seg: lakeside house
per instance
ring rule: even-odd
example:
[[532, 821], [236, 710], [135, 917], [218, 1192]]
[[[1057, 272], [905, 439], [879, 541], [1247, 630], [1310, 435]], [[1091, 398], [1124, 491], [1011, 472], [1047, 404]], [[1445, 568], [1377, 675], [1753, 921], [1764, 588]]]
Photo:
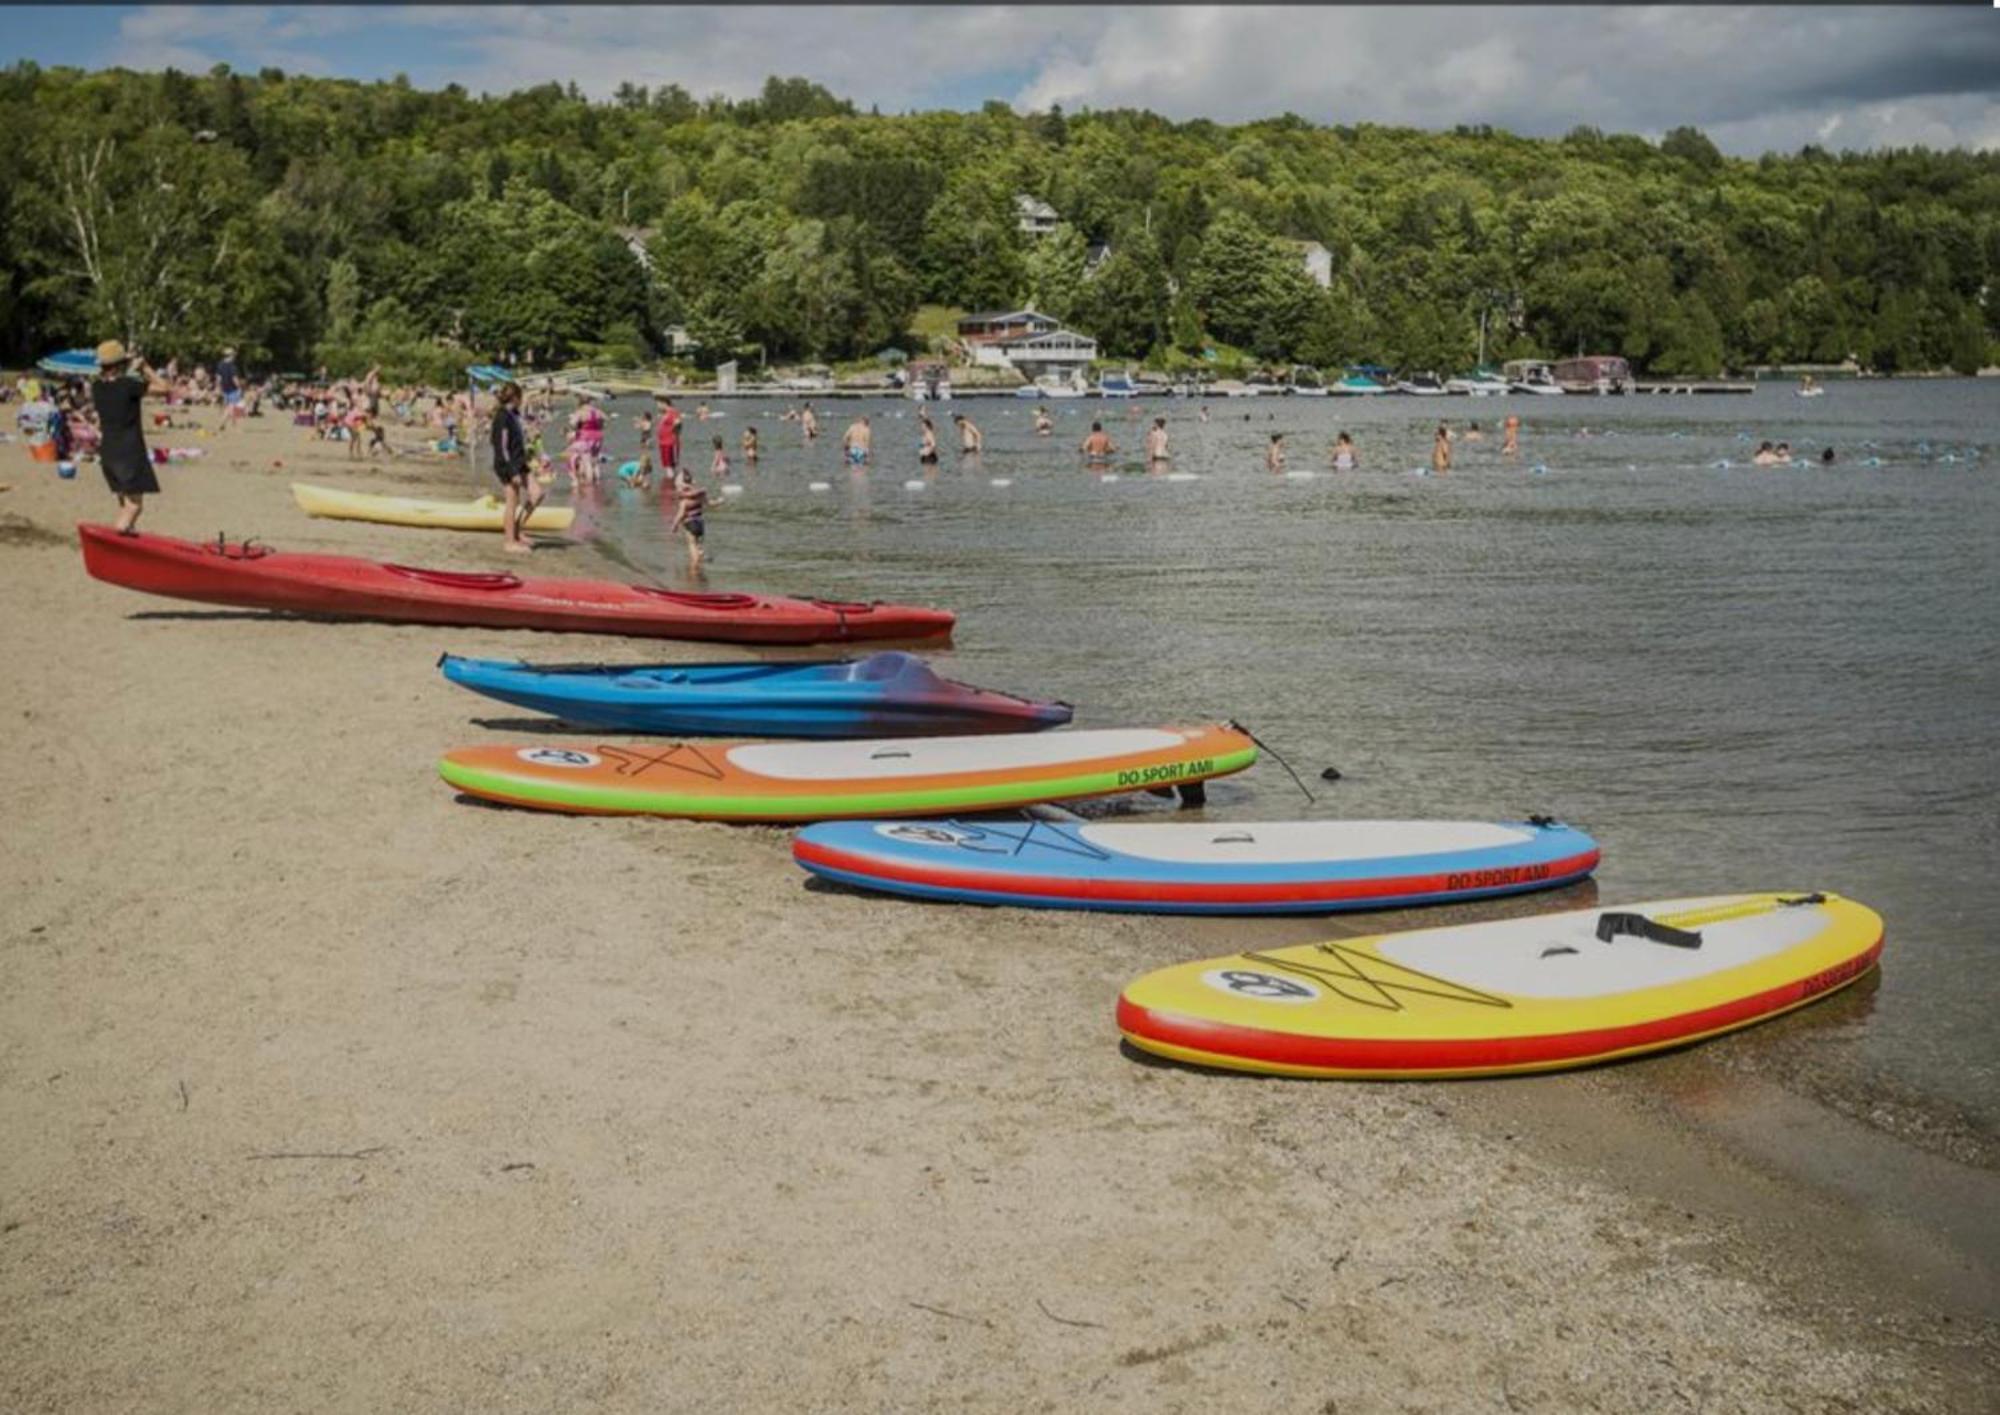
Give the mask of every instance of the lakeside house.
[[1037, 238], [1053, 232], [1061, 219], [1053, 207], [1036, 197], [1023, 193], [1015, 196], [1018, 230], [1024, 235]]
[[1052, 317], [1032, 309], [972, 313], [957, 321], [957, 335], [973, 366], [1011, 369], [1030, 382], [1050, 373], [1065, 378], [1081, 377], [1098, 355], [1097, 342], [1090, 336], [1065, 328]]

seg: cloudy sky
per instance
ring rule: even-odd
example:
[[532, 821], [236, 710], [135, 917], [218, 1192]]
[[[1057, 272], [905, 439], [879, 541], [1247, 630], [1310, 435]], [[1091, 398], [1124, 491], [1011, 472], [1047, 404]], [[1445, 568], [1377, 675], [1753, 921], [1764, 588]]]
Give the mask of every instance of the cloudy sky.
[[1948, 7], [1624, 8], [1293, 8], [1087, 6], [703, 7], [46, 7], [9, 9], [0, 56], [51, 64], [204, 70], [213, 64], [368, 78], [404, 73], [424, 88], [455, 81], [476, 92], [498, 92], [555, 79], [603, 96], [622, 82], [679, 84], [697, 96], [752, 94], [768, 74], [802, 74], [853, 100], [891, 112], [1005, 100], [1020, 108], [1144, 106], [1171, 116], [1238, 120], [1290, 111], [1320, 122], [1370, 121], [1431, 127], [1483, 122], [1537, 136], [1559, 134], [1579, 123], [1654, 136], [1679, 123], [1699, 125], [1727, 151], [1751, 154], [1816, 142], [1836, 149], [1918, 144], [2000, 150], [2000, 9], [1979, 4]]

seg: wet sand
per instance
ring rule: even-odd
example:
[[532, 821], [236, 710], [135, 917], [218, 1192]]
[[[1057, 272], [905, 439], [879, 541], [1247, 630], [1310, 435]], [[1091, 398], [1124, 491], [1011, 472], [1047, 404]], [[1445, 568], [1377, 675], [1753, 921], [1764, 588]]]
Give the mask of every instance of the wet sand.
[[[1674, 1057], [1563, 1078], [1443, 1086], [1305, 1084], [1203, 1074], [1126, 1053], [1111, 1023], [1117, 987], [1149, 966], [1232, 947], [1244, 925], [930, 907], [807, 885], [780, 830], [543, 815], [463, 803], [434, 777], [437, 754], [521, 715], [446, 685], [433, 669], [439, 651], [578, 660], [728, 657], [697, 645], [286, 620], [143, 597], [85, 577], [71, 527], [110, 512], [94, 467], [69, 484], [1, 448], [0, 563], [11, 684], [0, 1006], [1, 1405], [10, 1410], [527, 1409], [1650, 1409], [1988, 1409], [1999, 1371], [1992, 1172], [1904, 1146], [1758, 1080], [1702, 1092]], [[295, 474], [361, 489], [469, 488], [463, 468], [402, 463], [358, 472], [290, 427], [267, 422], [210, 443], [205, 461], [165, 469], [147, 528], [470, 568], [510, 566], [495, 538], [306, 520], [288, 498]], [[1259, 926], [1260, 942], [1366, 930], [1357, 920]], [[586, 548], [538, 553], [536, 572], [601, 574]]]

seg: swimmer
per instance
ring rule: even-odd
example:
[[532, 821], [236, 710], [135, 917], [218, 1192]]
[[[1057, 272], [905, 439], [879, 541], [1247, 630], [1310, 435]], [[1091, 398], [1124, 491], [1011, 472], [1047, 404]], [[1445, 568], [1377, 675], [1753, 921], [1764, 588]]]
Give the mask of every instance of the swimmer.
[[1819, 459], [1822, 466], [1832, 466], [1836, 461], [1835, 449], [1829, 446], [1824, 449]]
[[727, 480], [730, 468], [723, 436], [717, 435], [712, 438], [712, 450], [711, 475], [720, 483]]
[[1440, 422], [1435, 432], [1432, 451], [1432, 470], [1438, 473], [1445, 473], [1450, 470], [1452, 461], [1451, 444], [1451, 434], [1446, 423]]
[[1053, 425], [1052, 420], [1047, 410], [1038, 406], [1034, 413], [1034, 427], [1037, 435], [1046, 437], [1051, 435]]
[[1485, 436], [1477, 420], [1469, 423], [1468, 429], [1463, 435], [1463, 441], [1468, 442], [1483, 441]]
[[705, 422], [710, 419], [711, 414], [707, 403], [703, 401], [698, 403], [696, 413], [697, 421]]
[[815, 440], [819, 433], [818, 419], [809, 401], [803, 404], [800, 420], [805, 440], [809, 442]]
[[741, 436], [741, 451], [746, 463], [754, 466], [759, 458], [759, 438], [755, 426], [746, 426]]
[[1087, 460], [1093, 462], [1107, 461], [1116, 451], [1115, 445], [1108, 434], [1104, 432], [1100, 421], [1093, 421], [1090, 431], [1078, 448]]
[[983, 434], [968, 418], [961, 414], [953, 413], [952, 420], [959, 432], [960, 440], [960, 450], [962, 454], [977, 454], [983, 450]]
[[1210, 420], [1210, 410], [1205, 404], [1200, 407], [1198, 415], [1198, 421], [1206, 425]]
[[1285, 464], [1284, 433], [1274, 431], [1270, 436], [1265, 455], [1265, 463], [1268, 470], [1274, 473], [1283, 472]]
[[1146, 455], [1149, 465], [1163, 465], [1170, 460], [1168, 435], [1165, 417], [1156, 417], [1145, 438]]
[[707, 494], [698, 486], [690, 469], [682, 466], [674, 476], [672, 484], [676, 503], [674, 515], [668, 529], [669, 536], [678, 530], [684, 533], [689, 553], [690, 572], [699, 572], [704, 558], [705, 514], [707, 507]]
[[927, 412], [919, 411], [920, 434], [919, 461], [921, 465], [935, 466], [939, 459], [936, 430]]
[[1520, 417], [1516, 414], [1510, 413], [1504, 421], [1502, 455], [1507, 456], [1518, 455], [1519, 447]]
[[872, 430], [867, 416], [857, 415], [842, 435], [842, 449], [849, 463], [858, 467], [867, 463], [872, 455]]
[[1776, 464], [1780, 458], [1772, 442], [1764, 441], [1758, 447], [1752, 459], [1754, 464], [1760, 466], [1767, 466]]
[[1347, 471], [1356, 469], [1359, 465], [1358, 451], [1349, 433], [1344, 430], [1338, 434], [1332, 450], [1332, 464], [1335, 470]]

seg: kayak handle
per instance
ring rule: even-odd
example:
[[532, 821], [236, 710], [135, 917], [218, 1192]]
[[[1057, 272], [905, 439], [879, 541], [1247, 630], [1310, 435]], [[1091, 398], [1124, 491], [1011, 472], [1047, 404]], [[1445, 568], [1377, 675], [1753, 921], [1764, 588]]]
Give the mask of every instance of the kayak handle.
[[909, 759], [912, 754], [907, 750], [894, 749], [878, 751], [871, 753], [870, 760]]
[[1255, 836], [1249, 833], [1243, 833], [1234, 835], [1219, 835], [1212, 837], [1211, 843], [1219, 844], [1232, 843], [1255, 843]]
[[1600, 915], [1596, 927], [1596, 939], [1608, 943], [1620, 936], [1630, 936], [1680, 948], [1697, 949], [1701, 947], [1702, 935], [1698, 932], [1683, 930], [1657, 922], [1641, 914], [1626, 912], [1607, 912]]

